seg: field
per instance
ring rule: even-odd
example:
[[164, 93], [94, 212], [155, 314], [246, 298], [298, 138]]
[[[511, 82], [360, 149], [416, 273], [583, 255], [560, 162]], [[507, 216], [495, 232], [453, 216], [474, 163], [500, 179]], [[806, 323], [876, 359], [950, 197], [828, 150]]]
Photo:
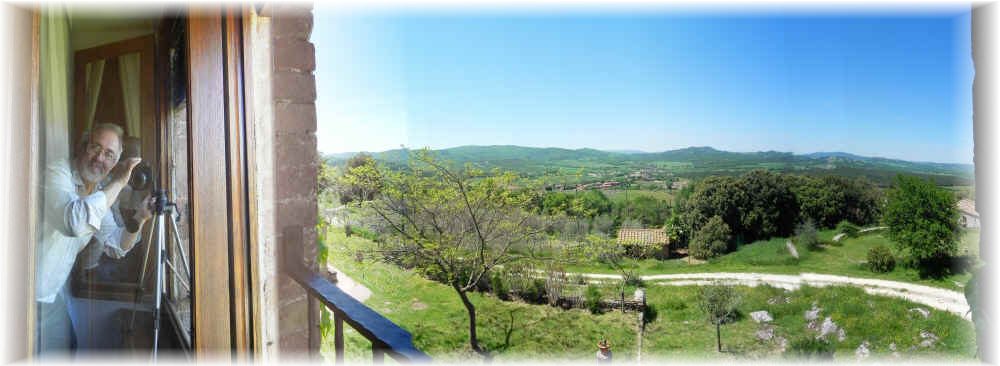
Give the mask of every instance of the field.
[[[665, 190], [634, 190], [630, 189], [627, 193], [629, 199], [634, 199], [635, 197], [644, 196], [673, 203], [673, 199], [674, 195], [673, 191]], [[625, 202], [626, 194], [625, 190], [604, 190], [603, 193], [613, 202]]]
[[[932, 357], [950, 360], [971, 360], [975, 351], [972, 324], [951, 314], [931, 309], [926, 319], [908, 310], [919, 305], [896, 299], [865, 295], [861, 290], [850, 288], [804, 288], [789, 292], [771, 287], [739, 288], [743, 298], [739, 318], [722, 328], [724, 354], [714, 353], [714, 331], [696, 305], [697, 287], [652, 286], [647, 289], [647, 302], [653, 309], [642, 337], [642, 359], [649, 360], [664, 358], [731, 359], [783, 358], [778, 340], [760, 341], [753, 335], [761, 327], [748, 316], [751, 311], [766, 310], [772, 314], [775, 337], [784, 337], [790, 344], [815, 335], [815, 331], [806, 329], [803, 314], [815, 303], [823, 308], [822, 316], [828, 316], [845, 330], [846, 340], [833, 342], [836, 358], [852, 360], [854, 351], [863, 340], [870, 343], [873, 357], [893, 357], [889, 345], [894, 343], [904, 359]], [[474, 293], [471, 297], [480, 315], [480, 338], [486, 347], [496, 352], [498, 361], [575, 360], [593, 362], [596, 341], [604, 337], [611, 340], [617, 361], [634, 360], [638, 353], [638, 314], [614, 312], [595, 315], [583, 310], [562, 310], [550, 306], [501, 301], [491, 295]], [[453, 290], [441, 284], [429, 281], [414, 273], [368, 257], [358, 261], [355, 253], [373, 248], [374, 243], [359, 237], [346, 238], [338, 227], [327, 234], [330, 263], [374, 292], [365, 303], [412, 333], [416, 346], [439, 361], [467, 361], [476, 358], [468, 348], [465, 312]], [[348, 361], [370, 361], [370, 343], [347, 326], [346, 344]], [[921, 330], [932, 331], [940, 340], [930, 347], [919, 347]], [[321, 351], [332, 361], [332, 334], [326, 333]], [[788, 298], [787, 302], [767, 303], [775, 298]], [[324, 316], [327, 331], [329, 318]]]
[[[884, 245], [894, 249], [893, 244], [881, 233], [862, 234], [859, 238], [844, 238], [839, 246], [825, 245], [821, 250], [813, 251], [797, 245], [800, 258], [793, 258], [786, 248], [786, 238], [777, 238], [741, 246], [738, 250], [700, 264], [689, 264], [685, 259], [655, 260], [626, 260], [627, 265], [631, 266], [639, 274], [693, 273], [700, 272], [750, 272], [783, 274], [818, 273], [882, 279], [908, 282], [957, 290], [961, 290], [970, 277], [967, 273], [954, 274], [941, 278], [921, 278], [916, 270], [899, 265], [889, 273], [873, 273], [865, 267], [868, 250], [877, 245]], [[960, 245], [959, 254], [978, 258], [979, 230], [973, 229], [964, 231]], [[567, 266], [566, 272], [601, 273], [616, 273], [614, 269], [606, 265], [593, 263], [579, 265]], [[830, 243], [835, 234], [834, 230], [819, 231], [820, 240]]]

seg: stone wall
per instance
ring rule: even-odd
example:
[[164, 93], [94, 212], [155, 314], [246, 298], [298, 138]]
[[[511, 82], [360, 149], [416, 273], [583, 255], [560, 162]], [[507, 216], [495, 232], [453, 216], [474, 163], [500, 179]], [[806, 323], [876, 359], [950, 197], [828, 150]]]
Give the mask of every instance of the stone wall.
[[[272, 51], [271, 84], [273, 119], [271, 135], [274, 148], [274, 225], [277, 247], [284, 245], [304, 245], [303, 262], [316, 270], [317, 177], [318, 161], [316, 135], [316, 87], [313, 72], [315, 68], [315, 52], [313, 44], [309, 40], [313, 26], [312, 5], [305, 3], [277, 4], [268, 4], [271, 21], [270, 34]], [[315, 300], [310, 301], [301, 286], [282, 274], [278, 280], [278, 339], [281, 358], [296, 358], [316, 355], [319, 347], [319, 309]], [[284, 243], [281, 237], [282, 230], [290, 226], [301, 226], [303, 230], [303, 243]]]

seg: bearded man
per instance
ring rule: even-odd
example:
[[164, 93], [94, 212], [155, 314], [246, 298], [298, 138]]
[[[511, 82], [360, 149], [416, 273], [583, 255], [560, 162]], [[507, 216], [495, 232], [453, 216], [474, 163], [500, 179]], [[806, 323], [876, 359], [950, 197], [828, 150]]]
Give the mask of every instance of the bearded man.
[[[37, 253], [35, 292], [39, 315], [38, 348], [41, 353], [56, 354], [74, 349], [75, 343], [67, 281], [78, 255], [93, 238], [107, 252], [124, 255], [140, 240], [138, 230], [131, 232], [116, 223], [111, 209], [125, 187], [133, 169], [141, 160], [137, 157], [127, 159], [118, 164], [122, 151], [123, 133], [121, 128], [113, 124], [99, 124], [86, 134], [78, 145], [73, 158], [57, 161], [49, 165], [46, 170], [42, 227], [42, 241]], [[147, 195], [133, 216], [140, 226], [152, 216]]]

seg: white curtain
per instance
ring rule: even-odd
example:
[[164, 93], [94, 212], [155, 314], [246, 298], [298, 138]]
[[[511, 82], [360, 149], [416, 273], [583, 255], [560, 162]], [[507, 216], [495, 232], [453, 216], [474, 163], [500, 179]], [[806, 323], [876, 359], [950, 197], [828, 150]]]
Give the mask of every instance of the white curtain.
[[96, 113], [96, 109], [102, 84], [104, 66], [106, 61], [102, 59], [90, 62], [85, 65], [85, 99], [86, 113], [84, 117], [87, 120], [81, 121], [84, 127], [83, 131], [89, 131], [93, 125], [94, 118]]
[[67, 158], [70, 150], [69, 131], [70, 101], [69, 89], [72, 66], [71, 48], [69, 40], [69, 26], [65, 8], [61, 5], [52, 3], [43, 5], [43, 12], [40, 18], [40, 71], [41, 117], [43, 124], [45, 163]]
[[141, 61], [139, 53], [132, 53], [123, 55], [118, 58], [119, 73], [124, 100], [126, 121], [126, 132], [128, 136], [137, 137], [141, 137], [140, 114], [140, 63]]

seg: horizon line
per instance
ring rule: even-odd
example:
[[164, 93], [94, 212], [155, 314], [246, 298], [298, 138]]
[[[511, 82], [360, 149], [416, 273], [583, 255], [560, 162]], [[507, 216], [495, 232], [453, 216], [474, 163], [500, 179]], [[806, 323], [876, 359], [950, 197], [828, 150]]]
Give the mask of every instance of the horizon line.
[[975, 162], [950, 162], [915, 160], [882, 156], [866, 155], [840, 150], [818, 151], [799, 153], [788, 151], [773, 150], [739, 151], [722, 149], [707, 145], [703, 145], [697, 146], [693, 145], [657, 151], [649, 151], [638, 149], [604, 149], [589, 147], [572, 148], [568, 147], [550, 146], [537, 146], [506, 144], [489, 144], [485, 145], [469, 144], [437, 148], [433, 148], [429, 146], [419, 147], [410, 147], [403, 145], [393, 148], [377, 151], [364, 150], [328, 152], [318, 149], [321, 154], [330, 155], [365, 153], [381, 153], [396, 150], [417, 150], [426, 148], [433, 151], [437, 151], [465, 147], [517, 147], [543, 149], [586, 150], [592, 150], [613, 153], [618, 153], [631, 154], [623, 151], [628, 151], [640, 154], [653, 154], [695, 148], [707, 148], [723, 152], [747, 154], [754, 153], [764, 153], [769, 152], [786, 153], [798, 156], [803, 156], [822, 153], [832, 153], [849, 154], [858, 157], [864, 158], [893, 160], [916, 163], [962, 165], [975, 166]]

